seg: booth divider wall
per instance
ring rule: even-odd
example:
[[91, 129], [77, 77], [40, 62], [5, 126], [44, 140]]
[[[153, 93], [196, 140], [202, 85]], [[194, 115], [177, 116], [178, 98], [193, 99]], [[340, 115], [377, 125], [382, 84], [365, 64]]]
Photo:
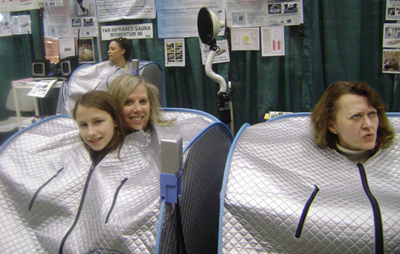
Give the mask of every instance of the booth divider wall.
[[[261, 57], [260, 51], [230, 51], [230, 63], [213, 64], [213, 70], [232, 83], [232, 92], [235, 128], [237, 130], [245, 123], [255, 124], [268, 110], [279, 111], [300, 112], [309, 111], [330, 83], [340, 80], [353, 80], [367, 82], [379, 92], [391, 112], [400, 111], [399, 88], [395, 93], [394, 89], [396, 80], [394, 74], [382, 73], [382, 40], [386, 1], [350, 1], [345, 4], [340, 0], [304, 0], [304, 36], [300, 37], [299, 26], [285, 27], [285, 43], [286, 55], [277, 57]], [[191, 108], [201, 110], [217, 116], [218, 112], [216, 94], [219, 86], [206, 76], [202, 62], [198, 38], [185, 38], [186, 50], [186, 67], [164, 67], [164, 40], [157, 37], [157, 20], [145, 20], [124, 20], [113, 22], [105, 22], [100, 25], [114, 25], [152, 23], [155, 32], [153, 39], [144, 39], [132, 40], [133, 47], [132, 58], [154, 61], [161, 64], [166, 78], [166, 100], [169, 107]], [[2, 80], [0, 87], [0, 98], [5, 99], [6, 93], [11, 87], [11, 81], [31, 77], [31, 59], [44, 59], [44, 50], [42, 24], [38, 9], [27, 12], [10, 13], [13, 14], [31, 14], [32, 35], [17, 35], [0, 37], [0, 76]], [[107, 56], [108, 41], [103, 41], [101, 47], [102, 56]], [[4, 106], [0, 105], [1, 118], [5, 118], [12, 113], [4, 111]], [[229, 34], [216, 39], [230, 39]]]

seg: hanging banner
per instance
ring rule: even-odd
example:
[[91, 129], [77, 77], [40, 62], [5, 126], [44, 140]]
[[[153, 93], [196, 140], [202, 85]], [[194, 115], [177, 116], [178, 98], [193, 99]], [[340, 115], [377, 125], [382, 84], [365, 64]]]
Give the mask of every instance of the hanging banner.
[[115, 38], [123, 37], [129, 39], [140, 39], [153, 38], [153, 24], [151, 23], [146, 23], [144, 24], [121, 25], [115, 26], [102, 26], [101, 29], [101, 36], [102, 40], [111, 40]]
[[[220, 21], [225, 21], [225, 5], [226, 1], [220, 0], [213, 0], [205, 1], [191, 0], [179, 1], [173, 1], [157, 0], [157, 16], [158, 38], [175, 38], [198, 37], [197, 21], [198, 13], [202, 7], [207, 7], [216, 14]], [[225, 31], [224, 26], [218, 35], [223, 36]]]
[[97, 11], [97, 15], [99, 22], [114, 21], [124, 19], [147, 19], [145, 18], [154, 19], [156, 18], [155, 11], [154, 0], [143, 1], [133, 0], [126, 0], [122, 1], [116, 0], [97, 0], [96, 3]]
[[28, 10], [38, 9], [43, 6], [42, 5], [43, 0], [13, 0], [4, 0], [0, 1], [0, 10], [3, 12], [12, 11], [12, 12]]
[[277, 25], [284, 26], [298, 25], [303, 22], [303, 0], [287, 0], [283, 1], [279, 0], [255, 0], [251, 1], [245, 0], [227, 0], [226, 17], [227, 25], [231, 27], [252, 27], [273, 26]]

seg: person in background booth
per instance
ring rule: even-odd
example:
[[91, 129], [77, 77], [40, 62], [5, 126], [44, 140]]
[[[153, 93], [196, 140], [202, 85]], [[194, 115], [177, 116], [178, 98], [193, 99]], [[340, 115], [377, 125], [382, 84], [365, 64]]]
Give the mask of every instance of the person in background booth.
[[132, 46], [131, 41], [125, 38], [120, 37], [110, 41], [108, 53], [109, 60], [115, 64], [118, 67], [124, 70], [128, 70], [128, 61], [130, 57], [132, 49]]
[[311, 114], [311, 119], [314, 132], [314, 141], [319, 147], [336, 149], [339, 153], [345, 156], [350, 160], [354, 162], [364, 162], [379, 150], [387, 148], [391, 145], [395, 135], [385, 112], [385, 107], [382, 103], [378, 94], [370, 87], [364, 83], [356, 82], [341, 81], [333, 83], [328, 87], [314, 108]]
[[63, 114], [70, 115], [70, 117], [76, 102], [80, 96], [86, 92], [93, 90], [101, 90], [106, 91], [110, 83], [117, 77], [124, 74], [131, 74], [129, 62], [130, 54], [131, 56], [132, 46], [131, 41], [125, 38], [119, 38], [111, 40], [108, 52], [109, 60], [103, 61], [99, 63], [82, 65], [72, 74], [68, 84], [68, 86], [63, 107]]
[[162, 126], [166, 126], [172, 124], [175, 120], [164, 120], [162, 117], [161, 111], [159, 110], [160, 104], [158, 97], [159, 95], [157, 87], [151, 84], [143, 77], [135, 75], [128, 74], [119, 76], [111, 83], [107, 91], [116, 101], [122, 109], [122, 114], [133, 132], [134, 131], [141, 129], [146, 132], [150, 131], [152, 123]]
[[77, 101], [73, 110], [73, 118], [77, 123], [81, 139], [83, 142], [85, 147], [89, 152], [93, 161], [96, 162], [104, 157], [108, 153], [116, 149], [120, 150], [124, 142], [125, 137], [129, 129], [121, 114], [120, 108], [110, 94], [104, 91], [97, 90], [93, 90], [82, 95]]

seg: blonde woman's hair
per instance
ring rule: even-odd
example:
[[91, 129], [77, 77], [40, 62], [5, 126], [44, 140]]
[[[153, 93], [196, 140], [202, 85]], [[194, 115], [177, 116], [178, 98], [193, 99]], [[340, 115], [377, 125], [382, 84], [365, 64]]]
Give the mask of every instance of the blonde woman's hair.
[[171, 125], [175, 120], [164, 120], [162, 117], [161, 110], [159, 109], [161, 105], [159, 101], [159, 93], [158, 88], [154, 85], [148, 82], [146, 78], [137, 75], [125, 74], [126, 75], [121, 75], [114, 79], [110, 85], [107, 90], [116, 101], [119, 106], [123, 109], [127, 100], [129, 96], [135, 88], [141, 84], [143, 84], [146, 88], [150, 105], [150, 111], [149, 122], [146, 127], [145, 132], [151, 126], [149, 123], [155, 123], [161, 126]]

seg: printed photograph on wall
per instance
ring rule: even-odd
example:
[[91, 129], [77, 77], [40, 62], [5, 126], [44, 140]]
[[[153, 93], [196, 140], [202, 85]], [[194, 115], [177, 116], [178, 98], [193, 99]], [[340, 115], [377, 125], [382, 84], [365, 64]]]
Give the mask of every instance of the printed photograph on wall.
[[165, 53], [165, 66], [168, 67], [184, 67], [185, 65], [185, 56], [184, 39], [165, 39], [164, 41]]
[[400, 1], [396, 0], [386, 0], [386, 20], [400, 20], [400, 4], [399, 6]]
[[295, 4], [283, 4], [283, 13], [298, 13], [298, 7], [297, 3], [293, 3]]
[[95, 61], [94, 57], [93, 42], [93, 38], [79, 38], [79, 42], [77, 38], [75, 38], [76, 43], [75, 43], [78, 53], [79, 58], [79, 62], [84, 63], [94, 63]]
[[83, 26], [86, 27], [90, 26], [94, 26], [94, 22], [93, 18], [84, 18], [83, 21]]
[[271, 4], [269, 5], [268, 6], [268, 13], [271, 14], [280, 14], [281, 12], [281, 4]]
[[95, 0], [69, 0], [70, 4], [69, 5], [69, 10], [72, 26], [71, 33], [75, 36], [86, 37], [98, 37], [98, 22], [96, 16]]
[[385, 23], [383, 33], [384, 31], [383, 40], [383, 47], [392, 48], [399, 48], [400, 46], [400, 23]]
[[382, 69], [383, 73], [396, 73], [394, 74], [400, 73], [399, 62], [400, 64], [400, 50], [390, 49], [384, 49], [383, 52], [383, 65]]
[[81, 18], [75, 18], [73, 19], [72, 20], [72, 27], [81, 27]]

